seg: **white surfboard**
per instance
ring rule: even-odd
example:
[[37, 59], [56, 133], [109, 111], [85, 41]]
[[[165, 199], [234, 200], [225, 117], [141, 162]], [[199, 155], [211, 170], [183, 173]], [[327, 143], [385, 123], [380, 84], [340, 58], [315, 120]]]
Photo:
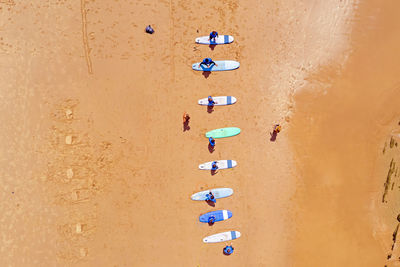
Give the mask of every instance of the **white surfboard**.
[[228, 197], [232, 195], [233, 193], [233, 189], [229, 188], [214, 188], [216, 189], [211, 189], [199, 192], [192, 195], [190, 199], [198, 201], [202, 201], [206, 200], [206, 195], [211, 191], [215, 198], [216, 199]]
[[218, 65], [212, 64], [212, 65], [208, 67], [204, 65], [200, 65], [200, 62], [199, 62], [192, 64], [192, 69], [198, 71], [228, 71], [237, 69], [240, 67], [240, 63], [236, 61], [230, 60], [218, 60], [214, 62]]
[[209, 36], [205, 36], [199, 37], [195, 39], [195, 42], [199, 44], [213, 45], [224, 44], [228, 44], [233, 42], [234, 41], [234, 37], [229, 35], [220, 35], [213, 41], [209, 40]]
[[[231, 96], [215, 96], [217, 97], [213, 97], [214, 102], [215, 102], [214, 106], [218, 106], [229, 105], [236, 103], [237, 99], [235, 97]], [[198, 104], [201, 105], [208, 105], [208, 98], [205, 98], [198, 100]]]
[[223, 242], [236, 239], [240, 237], [241, 235], [241, 233], [237, 231], [227, 231], [229, 232], [225, 232], [216, 234], [203, 238], [203, 242], [206, 243], [212, 243]]
[[[224, 169], [233, 168], [237, 166], [237, 162], [233, 160], [218, 160], [216, 166], [217, 164], [218, 169]], [[211, 162], [207, 162], [199, 165], [199, 169], [204, 170], [211, 170], [212, 166], [212, 160]]]

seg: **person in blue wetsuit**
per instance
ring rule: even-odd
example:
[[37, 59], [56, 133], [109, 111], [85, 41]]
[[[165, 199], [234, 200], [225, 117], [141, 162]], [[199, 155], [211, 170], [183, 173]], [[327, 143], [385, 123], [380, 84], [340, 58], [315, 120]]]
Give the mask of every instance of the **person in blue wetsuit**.
[[218, 37], [218, 32], [214, 31], [212, 31], [209, 36], [209, 40], [212, 42], [213, 42], [217, 41], [214, 39]]
[[233, 253], [234, 249], [232, 246], [226, 246], [223, 251], [225, 255], [231, 255]]
[[218, 169], [217, 162], [218, 161], [213, 161], [212, 163], [211, 170], [215, 171], [216, 170]]
[[208, 105], [209, 107], [213, 107], [216, 103], [211, 96], [208, 96]]
[[208, 219], [208, 223], [210, 224], [214, 224], [215, 222], [215, 218], [216, 220], [215, 216], [210, 216]]
[[215, 140], [211, 137], [209, 137], [209, 142], [212, 148], [213, 147], [215, 146]]
[[216, 203], [216, 200], [214, 196], [211, 191], [207, 194], [206, 195], [206, 199], [207, 203], [209, 201]]
[[208, 69], [211, 65], [215, 64], [213, 65], [218, 66], [211, 58], [204, 58], [203, 61], [199, 64], [199, 68], [201, 65], [205, 65]]

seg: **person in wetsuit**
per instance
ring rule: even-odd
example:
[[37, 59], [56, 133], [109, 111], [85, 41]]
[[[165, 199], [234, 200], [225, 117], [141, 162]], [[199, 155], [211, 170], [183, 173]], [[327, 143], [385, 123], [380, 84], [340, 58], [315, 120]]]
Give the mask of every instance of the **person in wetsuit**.
[[212, 42], [213, 42], [217, 41], [214, 39], [218, 38], [218, 32], [214, 31], [212, 31], [209, 36], [209, 40]]
[[212, 202], [216, 203], [216, 200], [214, 196], [211, 191], [207, 194], [206, 195], [206, 201], [209, 202], [209, 201]]
[[213, 65], [218, 66], [211, 58], [204, 58], [200, 64], [199, 65], [200, 68], [202, 65], [206, 65], [204, 66], [208, 68], [211, 67]]

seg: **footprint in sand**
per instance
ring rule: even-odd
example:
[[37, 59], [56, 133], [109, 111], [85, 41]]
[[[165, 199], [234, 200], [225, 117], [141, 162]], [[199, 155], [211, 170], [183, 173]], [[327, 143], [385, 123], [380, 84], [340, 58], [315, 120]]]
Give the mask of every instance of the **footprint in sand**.
[[73, 142], [73, 136], [69, 135], [65, 137], [65, 142], [67, 145], [71, 145]]
[[82, 224], [81, 223], [77, 223], [75, 229], [75, 230], [77, 234], [81, 234], [82, 232]]
[[80, 248], [80, 254], [81, 258], [82, 258], [86, 257], [88, 253], [88, 249], [86, 248]]
[[72, 169], [70, 167], [68, 170], [67, 168], [66, 175], [68, 179], [72, 179], [74, 174]]
[[65, 114], [66, 118], [70, 120], [71, 119], [73, 119], [73, 111], [71, 109], [67, 109], [65, 112]]

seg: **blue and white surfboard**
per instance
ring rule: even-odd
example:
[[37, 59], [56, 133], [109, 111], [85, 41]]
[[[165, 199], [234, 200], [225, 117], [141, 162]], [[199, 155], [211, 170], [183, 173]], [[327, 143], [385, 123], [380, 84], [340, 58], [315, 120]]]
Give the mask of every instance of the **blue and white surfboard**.
[[191, 197], [192, 200], [201, 201], [202, 201], [206, 200], [206, 196], [210, 191], [214, 195], [215, 199], [223, 198], [231, 196], [233, 193], [233, 189], [229, 188], [213, 188], [215, 189], [211, 189], [195, 193]]
[[[223, 169], [233, 168], [237, 166], [237, 162], [234, 160], [219, 160], [217, 161], [216, 162], [217, 168], [218, 170]], [[210, 170], [212, 169], [212, 165], [213, 161], [211, 161], [199, 165], [199, 169], [204, 170]]]
[[213, 45], [226, 44], [232, 43], [234, 41], [234, 37], [229, 35], [219, 35], [216, 39], [215, 37], [215, 41], [209, 39], [209, 36], [205, 36], [199, 37], [195, 39], [195, 42], [199, 44]]
[[215, 217], [215, 222], [223, 221], [228, 219], [232, 217], [232, 212], [228, 210], [219, 210], [215, 211], [212, 211], [202, 215], [199, 217], [199, 221], [204, 223], [208, 223], [209, 218], [213, 216]]
[[203, 238], [203, 242], [206, 243], [214, 243], [227, 241], [236, 239], [240, 237], [241, 235], [241, 233], [237, 231], [227, 231], [229, 232], [225, 232], [216, 234]]
[[240, 67], [240, 63], [236, 61], [230, 60], [222, 60], [220, 61], [215, 61], [216, 65], [214, 64], [209, 67], [208, 67], [204, 65], [200, 65], [200, 62], [192, 64], [192, 69], [198, 71], [225, 71], [232, 70], [236, 69]]
[[[237, 102], [237, 100], [235, 97], [231, 96], [214, 96], [216, 97], [212, 97], [214, 102], [215, 102], [214, 106], [218, 106], [229, 105], [233, 104]], [[208, 105], [208, 98], [205, 98], [198, 100], [198, 104], [201, 105]]]

